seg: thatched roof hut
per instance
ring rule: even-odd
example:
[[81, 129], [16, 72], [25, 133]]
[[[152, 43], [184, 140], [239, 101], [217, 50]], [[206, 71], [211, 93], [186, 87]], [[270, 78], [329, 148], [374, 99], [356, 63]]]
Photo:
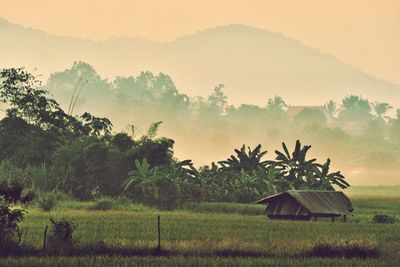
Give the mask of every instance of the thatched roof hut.
[[331, 191], [296, 190], [290, 190], [261, 199], [255, 202], [255, 204], [267, 204], [266, 213], [269, 219], [275, 219], [309, 220], [312, 218], [316, 219], [319, 217], [325, 217], [332, 218], [332, 222], [335, 217], [343, 216], [345, 221], [347, 215], [351, 214], [354, 209], [350, 200], [343, 192]]

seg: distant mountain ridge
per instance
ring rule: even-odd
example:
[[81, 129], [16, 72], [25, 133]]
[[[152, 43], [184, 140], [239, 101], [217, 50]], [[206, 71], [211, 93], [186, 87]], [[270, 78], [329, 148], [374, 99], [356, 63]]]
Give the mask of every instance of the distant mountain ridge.
[[144, 70], [167, 73], [171, 76], [180, 90], [192, 96], [209, 94], [215, 85], [221, 83], [225, 84], [229, 102], [235, 104], [246, 103], [266, 105], [267, 99], [279, 94], [291, 105], [320, 105], [330, 99], [340, 100], [345, 96], [351, 94], [361, 95], [373, 101], [385, 101], [400, 108], [400, 86], [376, 78], [331, 56], [312, 48], [307, 47], [294, 39], [288, 38], [281, 34], [242, 25], [230, 25], [217, 27], [181, 37], [169, 42], [152, 42], [138, 38], [115, 38], [104, 41], [96, 41], [71, 37], [60, 37], [37, 30], [10, 23], [0, 18], [0, 68], [24, 66], [29, 70], [37, 69], [36, 73], [45, 75], [68, 68], [76, 60], [81, 60], [93, 65], [103, 77], [125, 76], [139, 73]]

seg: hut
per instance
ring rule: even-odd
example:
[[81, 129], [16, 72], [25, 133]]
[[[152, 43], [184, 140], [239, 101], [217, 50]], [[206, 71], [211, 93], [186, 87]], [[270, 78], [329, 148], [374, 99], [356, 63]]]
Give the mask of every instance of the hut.
[[343, 216], [343, 220], [346, 221], [346, 216], [351, 214], [354, 209], [350, 200], [343, 192], [333, 191], [294, 190], [290, 190], [261, 199], [255, 202], [255, 204], [266, 204], [266, 214], [269, 219], [307, 220], [321, 218], [329, 218], [333, 221], [338, 217]]

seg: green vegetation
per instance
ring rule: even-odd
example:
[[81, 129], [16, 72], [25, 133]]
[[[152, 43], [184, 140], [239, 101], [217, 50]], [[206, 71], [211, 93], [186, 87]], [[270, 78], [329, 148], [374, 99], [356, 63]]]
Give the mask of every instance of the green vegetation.
[[[394, 215], [399, 215], [398, 206], [400, 202], [399, 198], [393, 199], [381, 203], [378, 209], [374, 197], [366, 199], [353, 198], [356, 214], [345, 223], [338, 221], [334, 223], [327, 220], [305, 222], [299, 221], [269, 221], [260, 212], [265, 208], [261, 205], [225, 203], [204, 203], [202, 210], [197, 206], [185, 207], [185, 210], [167, 211], [146, 210], [140, 211], [131, 210], [129, 205], [112, 210], [88, 212], [84, 209], [74, 209], [62, 203], [50, 214], [32, 206], [21, 226], [27, 232], [22, 241], [22, 245], [31, 257], [2, 258], [0, 262], [11, 266], [46, 264], [44, 265], [58, 264], [62, 266], [78, 262], [87, 265], [97, 261], [101, 264], [128, 264], [128, 258], [133, 262], [153, 264], [163, 263], [196, 266], [200, 263], [215, 265], [241, 265], [245, 266], [266, 264], [271, 266], [289, 264], [296, 266], [316, 266], [321, 263], [333, 266], [385, 266], [394, 263], [400, 255], [397, 247], [400, 237], [397, 230], [400, 224], [374, 224], [371, 219], [376, 215], [389, 212]], [[77, 226], [72, 235], [68, 234], [69, 240], [74, 240], [72, 246], [63, 245], [62, 250], [48, 249], [46, 253], [54, 256], [42, 257], [43, 231], [51, 218], [61, 225], [58, 232], [62, 233], [70, 227], [61, 227], [72, 219]], [[161, 243], [163, 254], [158, 257], [145, 257], [152, 254], [157, 245], [157, 214], [161, 214]], [[246, 208], [253, 211], [247, 213], [243, 212]], [[71, 257], [61, 257], [67, 253]], [[181, 257], [187, 259], [184, 264]]]
[[52, 192], [46, 192], [48, 193], [43, 193], [40, 195], [38, 201], [37, 199], [38, 204], [43, 211], [47, 211], [48, 212], [52, 210], [56, 205], [57, 203], [57, 199], [56, 195]]
[[17, 250], [21, 244], [22, 240], [22, 236], [23, 232], [19, 225], [19, 224], [24, 218], [25, 210], [15, 207], [15, 205], [21, 203], [25, 204], [31, 201], [34, 195], [30, 192], [25, 195], [23, 195], [21, 186], [17, 184], [10, 184], [3, 182], [0, 185], [0, 255], [7, 255], [8, 253], [12, 253]]
[[[156, 138], [161, 121], [153, 123], [145, 134], [140, 137], [135, 136], [136, 127], [130, 126], [131, 133], [112, 133], [112, 123], [106, 118], [95, 117], [87, 112], [77, 116], [72, 115], [82, 86], [79, 82], [74, 88], [67, 113], [40, 86], [40, 81], [23, 69], [5, 69], [0, 72], [0, 100], [8, 105], [5, 118], [0, 121], [0, 160], [3, 174], [2, 179], [21, 184], [25, 187], [38, 192], [39, 197], [37, 202], [44, 211], [50, 211], [56, 205], [57, 199], [51, 192], [57, 190], [80, 200], [90, 200], [104, 198], [89, 208], [95, 210], [104, 210], [111, 209], [115, 203], [103, 197], [125, 196], [136, 202], [167, 210], [176, 209], [188, 202], [216, 201], [249, 203], [267, 195], [290, 189], [303, 189], [334, 190], [334, 185], [344, 188], [349, 186], [341, 172], [329, 173], [330, 159], [323, 164], [316, 163], [316, 159], [307, 159], [307, 153], [311, 146], [301, 146], [300, 141], [296, 141], [294, 150], [290, 154], [285, 143], [282, 144], [284, 152], [276, 151], [276, 160], [264, 160], [265, 152], [260, 144], [253, 149], [244, 145], [226, 160], [196, 169], [191, 160], [180, 161], [173, 156], [174, 140], [167, 138]], [[221, 85], [216, 87], [213, 94], [202, 108], [211, 114], [218, 115], [225, 109], [226, 102]], [[275, 97], [269, 104], [268, 111], [277, 116], [281, 116], [286, 105], [280, 97]], [[160, 90], [166, 89], [162, 85], [172, 86], [167, 76], [149, 78], [154, 83], [159, 82]]]
[[[75, 83], [67, 112], [54, 100], [35, 77], [22, 69], [7, 69], [0, 71], [0, 99], [6, 106], [6, 115], [0, 122], [0, 246], [2, 254], [32, 256], [32, 260], [48, 264], [41, 256], [48, 255], [67, 264], [68, 260], [57, 256], [83, 256], [70, 261], [85, 261], [85, 256], [94, 256], [101, 261], [103, 256], [168, 256], [179, 263], [184, 255], [195, 264], [202, 256], [213, 262], [224, 261], [219, 257], [226, 257], [226, 264], [234, 263], [238, 257], [239, 265], [251, 264], [251, 256], [258, 264], [283, 263], [301, 259], [312, 264], [327, 262], [325, 257], [356, 258], [362, 263], [389, 263], [399, 255], [397, 247], [400, 237], [396, 231], [399, 200], [397, 189], [375, 188], [375, 196], [362, 189], [350, 191], [357, 214], [346, 223], [274, 221], [265, 221], [264, 207], [248, 204], [262, 197], [290, 189], [309, 189], [324, 190], [347, 189], [350, 185], [340, 171], [331, 172], [331, 159], [321, 163], [309, 155], [311, 145], [303, 145], [297, 140], [292, 151], [282, 142], [282, 151], [276, 150], [274, 159], [266, 159], [267, 153], [260, 144], [252, 148], [244, 145], [225, 160], [198, 168], [189, 160], [178, 160], [174, 155], [174, 139], [156, 136], [162, 122], [157, 119], [144, 134], [138, 135], [139, 128], [130, 124], [129, 131], [114, 133], [110, 120], [84, 112], [80, 115], [74, 115], [84, 83], [80, 73], [97, 80], [96, 86], [98, 101], [104, 100], [109, 84], [98, 77], [94, 70], [82, 63], [77, 63], [75, 77], [51, 76], [52, 82], [62, 78]], [[243, 105], [237, 108], [228, 106], [222, 85], [218, 85], [207, 99], [192, 100], [177, 91], [171, 79], [163, 74], [142, 73], [139, 77], [118, 78], [113, 85], [117, 96], [125, 88], [118, 101], [129, 100], [129, 112], [138, 107], [148, 111], [160, 106], [168, 117], [177, 117], [177, 123], [195, 118], [197, 128], [208, 129], [228, 121], [237, 123], [246, 130], [248, 125], [242, 123], [254, 114], [259, 121], [257, 125], [269, 124], [276, 128], [265, 131], [273, 139], [277, 132], [303, 131], [305, 139], [317, 142], [327, 138], [331, 147], [349, 145], [342, 153], [361, 153], [370, 166], [387, 167], [390, 171], [397, 168], [398, 160], [386, 148], [399, 146], [396, 129], [400, 117], [386, 118], [384, 113], [392, 107], [385, 103], [370, 104], [367, 100], [357, 96], [349, 96], [344, 99], [340, 111], [332, 100], [325, 105], [330, 119], [320, 110], [303, 109], [291, 120], [287, 119], [288, 105], [278, 96], [269, 100], [266, 107]], [[337, 126], [355, 125], [365, 128], [361, 138], [352, 137], [342, 129], [328, 127], [328, 121]], [[156, 217], [161, 214], [162, 249], [156, 249], [157, 232]], [[366, 142], [383, 147], [382, 151], [364, 155]], [[26, 259], [5, 259], [10, 264], [23, 264]], [[23, 188], [36, 193], [37, 199], [30, 205], [26, 205], [33, 199], [33, 193], [24, 194]], [[15, 205], [24, 205], [29, 212], [24, 221], [24, 210]], [[154, 258], [155, 262], [164, 262], [165, 258]], [[391, 198], [385, 192], [394, 192]]]
[[[118, 77], [113, 81], [102, 79], [93, 67], [83, 62], [75, 62], [73, 66], [63, 71], [54, 73], [44, 86], [67, 108], [74, 88], [83, 86], [77, 102], [75, 110], [84, 113], [86, 109], [111, 119], [117, 129], [128, 131], [126, 125], [134, 123], [137, 134], [152, 121], [163, 121], [162, 133], [174, 139], [177, 144], [175, 150], [180, 157], [192, 159], [196, 164], [201, 165], [220, 160], [230, 153], [234, 147], [240, 147], [243, 143], [249, 145], [253, 148], [260, 144], [271, 151], [280, 146], [282, 141], [286, 141], [291, 146], [298, 139], [313, 146], [313, 157], [334, 159], [335, 168], [342, 170], [345, 174], [350, 173], [359, 183], [378, 184], [376, 175], [389, 184], [396, 184], [396, 172], [400, 172], [400, 120], [395, 108], [388, 103], [379, 102], [356, 95], [343, 95], [343, 101], [333, 101], [328, 99], [326, 104], [321, 103], [317, 106], [298, 107], [277, 96], [264, 100], [264, 105], [252, 105], [246, 104], [232, 106], [224, 91], [233, 89], [218, 85], [205, 97], [198, 97], [187, 95], [179, 88], [175, 85], [171, 77], [162, 73], [141, 72], [138, 76]], [[260, 90], [260, 88], [249, 88], [249, 90]], [[266, 91], [274, 88], [265, 88]]]

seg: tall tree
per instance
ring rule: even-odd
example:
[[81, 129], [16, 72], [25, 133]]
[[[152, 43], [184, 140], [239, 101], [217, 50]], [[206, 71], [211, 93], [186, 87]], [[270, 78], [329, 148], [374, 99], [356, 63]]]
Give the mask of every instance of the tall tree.
[[374, 110], [378, 117], [383, 119], [384, 118], [384, 114], [389, 110], [393, 108], [390, 104], [382, 102], [375, 102], [373, 105]]
[[351, 95], [346, 97], [345, 97], [342, 102], [342, 108], [340, 112], [339, 113], [339, 119], [343, 121], [355, 121], [363, 123], [367, 123], [369, 121], [372, 116], [370, 113], [372, 110], [371, 106], [368, 100], [361, 97], [359, 96]]
[[329, 100], [324, 106], [326, 111], [332, 119], [333, 118], [334, 118], [338, 110], [337, 109], [337, 105], [333, 100]]

